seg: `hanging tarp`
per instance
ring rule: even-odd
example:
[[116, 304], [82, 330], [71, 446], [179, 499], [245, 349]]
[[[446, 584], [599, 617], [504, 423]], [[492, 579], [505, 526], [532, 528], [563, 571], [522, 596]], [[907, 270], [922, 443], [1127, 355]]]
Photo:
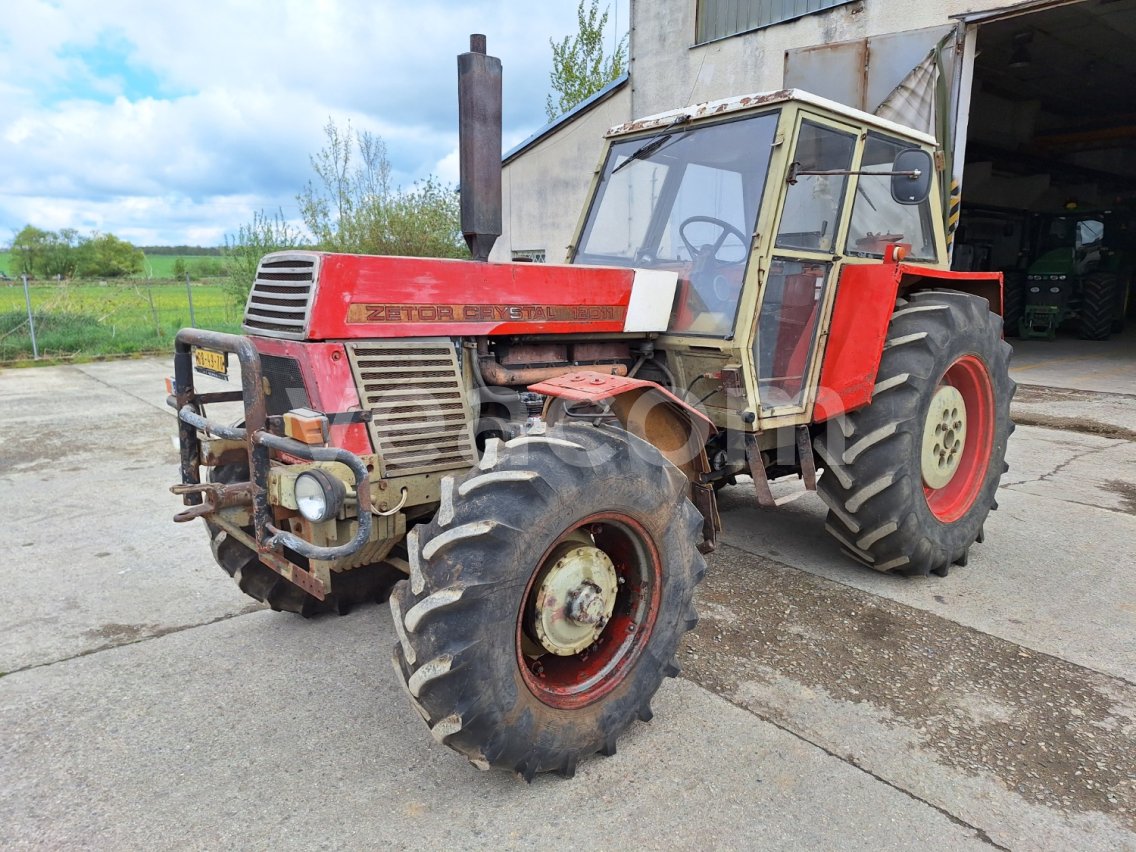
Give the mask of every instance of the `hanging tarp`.
[[934, 136], [941, 141], [936, 113], [938, 72], [937, 49], [933, 49], [899, 84], [875, 111], [875, 115]]
[[891, 92], [874, 112], [878, 116], [932, 135], [937, 139], [944, 161], [940, 176], [941, 194], [949, 241], [952, 237], [958, 216], [957, 182], [953, 181], [953, 135], [950, 131], [950, 100], [943, 60], [943, 50], [953, 41], [954, 33], [947, 33]]

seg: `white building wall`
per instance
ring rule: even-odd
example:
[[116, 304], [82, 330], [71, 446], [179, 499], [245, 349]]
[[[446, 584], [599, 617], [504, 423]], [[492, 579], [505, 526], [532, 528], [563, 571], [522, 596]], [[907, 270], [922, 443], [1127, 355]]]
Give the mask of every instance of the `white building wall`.
[[951, 16], [1016, 5], [1006, 0], [865, 0], [702, 45], [695, 45], [696, 0], [631, 0], [630, 66], [631, 110], [636, 118], [681, 106], [751, 92], [783, 89], [786, 50], [872, 37], [952, 23]]
[[504, 165], [502, 180], [502, 233], [490, 255], [491, 261], [509, 261], [514, 251], [544, 251], [548, 263], [563, 263], [602, 152], [604, 134], [611, 127], [630, 119], [630, 88], [625, 85], [602, 102], [559, 127]]
[[548, 263], [563, 262], [602, 151], [604, 131], [616, 124], [682, 106], [735, 95], [784, 88], [786, 51], [953, 24], [952, 16], [1032, 4], [1038, 0], [1015, 3], [1004, 0], [864, 0], [702, 45], [695, 45], [696, 0], [631, 0], [630, 82], [600, 104], [556, 128], [505, 165], [503, 176], [503, 233], [490, 256], [493, 261], [509, 261], [514, 251], [544, 251]]

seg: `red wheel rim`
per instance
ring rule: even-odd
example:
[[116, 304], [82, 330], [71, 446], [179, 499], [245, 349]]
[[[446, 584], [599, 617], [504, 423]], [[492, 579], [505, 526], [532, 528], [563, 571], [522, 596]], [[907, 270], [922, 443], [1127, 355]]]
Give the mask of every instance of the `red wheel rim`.
[[967, 432], [958, 467], [950, 481], [941, 488], [932, 488], [924, 483], [924, 495], [932, 514], [943, 523], [952, 523], [967, 513], [974, 504], [985, 482], [992, 452], [994, 428], [994, 394], [988, 370], [985, 364], [975, 355], [966, 355], [955, 361], [944, 375], [940, 385], [950, 385], [960, 393], [966, 406]]
[[[613, 512], [595, 514], [581, 520], [563, 532], [541, 556], [526, 586], [516, 624], [515, 648], [518, 665], [523, 681], [533, 695], [549, 706], [568, 709], [584, 706], [600, 699], [623, 681], [647, 645], [654, 628], [662, 595], [662, 568], [658, 551], [643, 526], [628, 515]], [[526, 640], [530, 648], [536, 641], [528, 625], [536, 593], [535, 586], [542, 567], [558, 545], [581, 531], [591, 535], [597, 547], [611, 559], [619, 579], [614, 611], [596, 642], [582, 653], [565, 656], [547, 653], [534, 659], [523, 652]]]

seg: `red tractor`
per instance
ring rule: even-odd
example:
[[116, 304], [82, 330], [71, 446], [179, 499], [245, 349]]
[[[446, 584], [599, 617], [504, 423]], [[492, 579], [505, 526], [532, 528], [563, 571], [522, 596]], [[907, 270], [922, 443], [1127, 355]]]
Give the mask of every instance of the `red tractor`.
[[[388, 596], [396, 630], [393, 665], [432, 734], [480, 767], [571, 775], [581, 756], [615, 752], [616, 739], [634, 719], [650, 719], [650, 702], [664, 676], [677, 674], [676, 648], [697, 620], [692, 599], [720, 527], [715, 491], [746, 473], [763, 505], [774, 505], [769, 480], [795, 474], [828, 504], [827, 531], [850, 557], [882, 573], [941, 574], [966, 560], [994, 503], [1010, 431], [1009, 347], [1001, 340], [999, 275], [948, 271], [933, 138], [795, 90], [735, 98], [653, 116], [612, 129], [567, 265], [483, 262], [500, 227], [500, 64], [478, 48], [460, 57], [463, 142], [463, 225], [476, 261], [451, 261], [287, 251], [264, 257], [248, 300], [242, 337], [186, 328], [177, 335], [172, 401], [180, 419], [182, 519], [205, 518], [216, 559], [249, 595], [275, 608], [308, 615]], [[242, 391], [198, 394], [193, 371], [225, 372], [228, 352], [239, 359]], [[230, 427], [207, 418], [206, 405], [237, 399], [244, 404], [243, 423]]]

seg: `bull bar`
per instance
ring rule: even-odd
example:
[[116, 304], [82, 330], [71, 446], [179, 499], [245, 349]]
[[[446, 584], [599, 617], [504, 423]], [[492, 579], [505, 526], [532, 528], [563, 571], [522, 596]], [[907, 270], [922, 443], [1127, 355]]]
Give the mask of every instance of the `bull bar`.
[[[332, 561], [356, 554], [370, 539], [372, 525], [369, 474], [366, 464], [355, 454], [336, 447], [315, 447], [269, 432], [266, 397], [259, 352], [248, 337], [193, 328], [180, 329], [175, 338], [173, 394], [166, 401], [178, 413], [181, 485], [171, 487], [188, 508], [174, 517], [179, 522], [205, 516], [257, 552], [263, 563], [322, 600], [330, 590], [318, 577], [279, 554], [286, 547], [308, 559]], [[268, 496], [270, 449], [315, 462], [339, 462], [353, 471], [357, 500], [357, 531], [351, 541], [333, 547], [317, 546], [275, 526]], [[250, 482], [237, 484], [204, 483], [200, 482], [201, 446], [199, 431], [225, 439], [245, 442], [249, 461]], [[194, 384], [192, 348], [198, 346], [236, 355], [241, 366], [242, 391], [197, 394]], [[244, 401], [244, 426], [227, 426], [206, 418], [201, 407], [208, 403]], [[214, 514], [219, 508], [251, 503], [255, 539], [231, 522]]]

